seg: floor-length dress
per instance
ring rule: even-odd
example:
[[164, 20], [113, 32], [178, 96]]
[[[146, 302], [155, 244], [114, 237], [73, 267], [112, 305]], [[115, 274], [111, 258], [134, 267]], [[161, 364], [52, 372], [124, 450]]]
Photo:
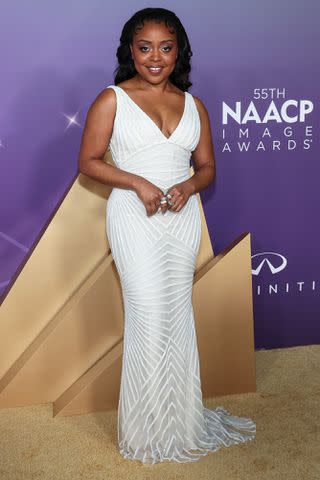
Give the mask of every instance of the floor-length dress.
[[[202, 401], [198, 353], [192, 301], [193, 278], [201, 235], [201, 221], [199, 205], [195, 194], [191, 195], [182, 209], [178, 212], [168, 210], [165, 214], [157, 213], [147, 217], [145, 207], [134, 190], [114, 187], [108, 199], [106, 213], [106, 227], [110, 248], [120, 277], [125, 314], [124, 325], [124, 344], [118, 412], [118, 439], [119, 451], [123, 457], [145, 463], [155, 463], [167, 460], [182, 462], [198, 461], [200, 456], [223, 447], [254, 439], [257, 425], [250, 418], [233, 416], [221, 406], [214, 409], [205, 408]], [[170, 137], [165, 136], [156, 124], [120, 86], [108, 85], [116, 91], [117, 107], [112, 134], [109, 145], [115, 165], [121, 169], [144, 177], [166, 192], [174, 184], [190, 178], [190, 157], [199, 140], [200, 132], [200, 119], [193, 96], [186, 91], [183, 115]]]

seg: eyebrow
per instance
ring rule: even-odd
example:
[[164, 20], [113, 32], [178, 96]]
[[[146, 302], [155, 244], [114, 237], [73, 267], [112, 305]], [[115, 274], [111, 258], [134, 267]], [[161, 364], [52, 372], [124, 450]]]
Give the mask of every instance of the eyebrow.
[[[171, 39], [165, 39], [167, 40], [163, 40], [159, 43], [168, 42], [172, 42], [175, 40]], [[141, 39], [137, 41], [140, 42], [151, 43], [153, 43], [147, 40]]]

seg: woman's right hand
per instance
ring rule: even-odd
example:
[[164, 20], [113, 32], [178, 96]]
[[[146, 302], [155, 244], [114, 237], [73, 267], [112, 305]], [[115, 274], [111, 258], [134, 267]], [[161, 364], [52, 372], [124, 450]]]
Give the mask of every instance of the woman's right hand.
[[168, 208], [167, 203], [161, 204], [160, 203], [161, 198], [165, 195], [163, 191], [158, 187], [151, 182], [142, 177], [136, 183], [134, 189], [140, 199], [143, 203], [146, 209], [147, 215], [150, 216], [158, 212], [159, 205], [163, 214], [165, 213]]

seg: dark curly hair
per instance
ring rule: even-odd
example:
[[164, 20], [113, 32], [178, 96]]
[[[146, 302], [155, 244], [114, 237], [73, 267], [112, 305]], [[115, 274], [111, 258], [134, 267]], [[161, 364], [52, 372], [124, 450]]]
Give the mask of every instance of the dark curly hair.
[[144, 21], [151, 20], [156, 20], [164, 22], [168, 29], [172, 29], [176, 34], [178, 46], [178, 55], [175, 67], [169, 77], [172, 83], [183, 91], [187, 90], [193, 84], [189, 79], [189, 73], [191, 69], [190, 60], [192, 53], [188, 37], [184, 28], [181, 22], [174, 12], [163, 8], [146, 8], [136, 12], [125, 24], [121, 33], [120, 42], [116, 55], [118, 60], [118, 66], [114, 72], [114, 85], [131, 78], [135, 76], [137, 72], [135, 68], [133, 60], [131, 56], [130, 44], [132, 44], [134, 34], [137, 28], [144, 26]]

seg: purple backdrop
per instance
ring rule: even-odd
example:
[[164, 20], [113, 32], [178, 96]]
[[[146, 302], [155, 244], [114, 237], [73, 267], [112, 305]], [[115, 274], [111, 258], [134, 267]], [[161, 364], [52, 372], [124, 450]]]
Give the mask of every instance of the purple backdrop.
[[318, 131], [319, 111], [317, 102], [319, 70], [318, 48], [320, 3], [276, 0], [259, 5], [247, 0], [215, 3], [199, 0], [196, 9], [192, 0], [165, 2], [117, 2], [111, 6], [102, 1], [34, 2], [2, 2], [0, 44], [2, 63], [0, 129], [0, 295], [4, 298], [21, 266], [77, 173], [77, 159], [86, 112], [99, 91], [113, 82], [112, 73], [116, 65], [115, 53], [123, 24], [136, 10], [149, 6], [161, 6], [176, 11], [188, 33], [193, 51], [191, 80], [195, 83], [189, 91], [202, 99], [210, 113], [217, 166], [217, 180], [201, 195], [215, 253], [219, 253], [244, 231], [250, 231], [252, 240], [252, 262], [256, 349], [320, 343], [318, 275], [320, 261], [317, 253], [320, 231], [316, 208], [320, 195], [318, 184], [320, 169], [317, 156], [319, 149]]

